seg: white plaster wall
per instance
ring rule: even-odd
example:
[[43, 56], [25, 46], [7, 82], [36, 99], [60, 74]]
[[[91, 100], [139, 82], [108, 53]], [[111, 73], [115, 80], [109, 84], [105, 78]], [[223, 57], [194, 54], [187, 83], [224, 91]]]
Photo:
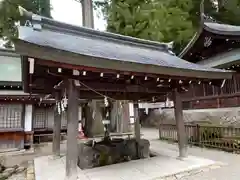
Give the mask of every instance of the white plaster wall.
[[24, 131], [26, 132], [28, 131], [32, 131], [32, 119], [33, 121], [32, 113], [33, 109], [32, 105], [28, 104], [26, 105], [25, 106], [25, 114], [24, 127]]
[[[187, 122], [196, 122], [216, 124], [223, 125], [227, 125], [240, 126], [240, 107], [236, 107], [232, 108], [225, 108], [205, 109], [189, 110], [185, 110], [183, 111], [184, 121]], [[152, 112], [148, 117], [146, 120], [151, 124], [153, 125], [157, 125], [160, 121], [164, 123], [171, 123], [175, 122], [174, 113], [174, 109], [163, 109], [162, 111]]]

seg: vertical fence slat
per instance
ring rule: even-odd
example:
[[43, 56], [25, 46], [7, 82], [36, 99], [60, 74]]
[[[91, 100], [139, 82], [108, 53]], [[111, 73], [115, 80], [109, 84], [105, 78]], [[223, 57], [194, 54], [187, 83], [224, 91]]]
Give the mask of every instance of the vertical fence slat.
[[[218, 149], [225, 150], [231, 152], [240, 152], [240, 127], [225, 127], [227, 126], [198, 125], [186, 124], [185, 127], [187, 142], [192, 145], [196, 145], [202, 147], [216, 148]], [[159, 128], [159, 138], [163, 140], [166, 140], [176, 142], [178, 141], [177, 134], [177, 129], [175, 124], [161, 124]]]

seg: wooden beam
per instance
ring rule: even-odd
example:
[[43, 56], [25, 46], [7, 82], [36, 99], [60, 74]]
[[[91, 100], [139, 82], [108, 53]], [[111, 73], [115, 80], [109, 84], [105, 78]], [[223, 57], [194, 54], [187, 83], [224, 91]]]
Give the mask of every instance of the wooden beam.
[[[55, 107], [56, 105], [54, 112], [54, 118], [53, 135], [53, 142], [52, 151], [55, 156], [60, 156], [60, 142], [61, 134], [60, 136], [61, 130], [61, 115], [58, 111], [58, 108], [56, 104]], [[57, 91], [55, 95], [56, 103], [59, 102], [60, 98], [60, 93], [58, 92]]]
[[[150, 87], [146, 87], [138, 85], [124, 85], [120, 84], [104, 83], [99, 83], [95, 82], [97, 83], [83, 83], [87, 86], [81, 85], [82, 86], [78, 87], [78, 90], [83, 91], [88, 91], [109, 92], [113, 92], [132, 93], [143, 93], [152, 94], [150, 93], [160, 94], [162, 93], [171, 91], [171, 88], [159, 87], [160, 88], [155, 87], [155, 88]], [[51, 92], [53, 91], [53, 87], [50, 86], [52, 85], [46, 86], [44, 88], [44, 86], [40, 84], [36, 86], [35, 85], [31, 92], [35, 92], [35, 90], [42, 90], [46, 92]]]
[[[90, 91], [81, 91], [81, 98], [84, 99], [103, 99], [103, 96], [98, 94], [99, 93], [110, 97], [117, 100], [134, 100], [132, 101], [141, 100], [145, 100], [152, 101], [152, 98], [153, 96], [156, 97], [156, 101], [161, 100], [161, 99], [166, 93], [159, 92], [159, 93], [141, 93], [121, 92], [114, 92], [98, 91], [98, 93]], [[52, 92], [52, 90], [50, 89], [35, 89], [34, 88], [33, 93], [46, 94], [48, 94]]]
[[[173, 76], [161, 74], [145, 73], [139, 72], [123, 71], [111, 69], [100, 68], [84, 66], [80, 65], [82, 66], [77, 65], [69, 64], [61, 62], [52, 61], [43, 59], [39, 59], [35, 58], [36, 60], [36, 65], [41, 66], [43, 66], [48, 69], [51, 68], [55, 68], [56, 73], [58, 68], [59, 68], [65, 69], [71, 70], [76, 69], [74, 70], [84, 71], [96, 73], [105, 73], [117, 75], [117, 74], [121, 74], [128, 75], [130, 78], [133, 74], [135, 78], [136, 77], [143, 77], [143, 79], [146, 75], [148, 77], [158, 79], [156, 78], [164, 79], [169, 80], [167, 79], [178, 80], [182, 80], [191, 81], [189, 80], [195, 81], [199, 81], [199, 78], [192, 77], [178, 76]], [[209, 81], [209, 79], [200, 79], [202, 80]]]
[[180, 94], [176, 88], [173, 93], [174, 104], [174, 108], [175, 116], [177, 127], [178, 142], [179, 148], [179, 158], [183, 158], [187, 156], [187, 147], [185, 127], [183, 117], [183, 112], [182, 103], [181, 99]]
[[221, 99], [225, 98], [229, 98], [237, 96], [238, 97], [240, 96], [240, 92], [236, 92], [238, 93], [226, 94], [214, 95], [206, 96], [202, 96], [190, 98], [186, 98], [182, 99], [183, 102], [192, 101], [202, 100], [206, 100], [217, 99], [217, 98]]
[[[72, 79], [79, 80], [81, 85], [78, 90], [88, 90], [90, 89], [86, 87], [89, 87], [97, 91], [106, 91], [127, 92], [149, 92], [147, 93], [155, 92], [170, 91], [172, 87], [173, 79], [170, 84], [166, 79], [165, 82], [159, 83], [161, 82], [156, 82], [156, 79], [151, 81], [151, 80], [147, 81], [143, 79], [134, 82], [127, 79], [118, 79], [114, 76], [115, 79], [107, 78], [102, 78], [99, 76], [97, 80], [94, 76], [92, 79], [88, 77], [77, 76], [71, 75], [63, 75], [62, 73], [60, 78], [65, 79]], [[34, 78], [34, 82], [31, 86], [36, 89], [45, 87], [44, 88], [49, 89], [54, 87], [57, 88], [56, 83], [57, 82], [59, 81], [59, 77], [57, 77], [49, 75], [39, 76], [35, 75]], [[160, 83], [163, 86], [157, 87]], [[57, 89], [62, 88], [60, 85]], [[47, 81], [48, 83], [45, 82]], [[188, 86], [188, 81], [187, 84]]]
[[[159, 93], [162, 91], [168, 91], [171, 89], [169, 88], [164, 88], [166, 87], [160, 88], [154, 87], [146, 87], [143, 85], [138, 85], [124, 84], [120, 84], [114, 83], [116, 84], [108, 83], [91, 82], [89, 83], [83, 83], [85, 84], [80, 87], [79, 86], [79, 90], [89, 90], [93, 89], [97, 91], [101, 91], [116, 92], [129, 92], [136, 93], [140, 92], [145, 93]], [[87, 86], [84, 86], [85, 85]]]
[[30, 83], [29, 78], [28, 72], [29, 68], [29, 64], [27, 60], [27, 57], [22, 57], [21, 60], [22, 76], [22, 80], [24, 93], [25, 92], [29, 92], [29, 81]]
[[78, 115], [79, 111], [78, 100], [78, 92], [75, 85], [73, 80], [67, 80], [68, 82], [68, 100], [67, 119], [67, 144], [66, 163], [66, 175], [67, 179], [73, 180], [77, 179], [77, 173], [78, 147], [78, 142], [77, 138], [78, 134]]

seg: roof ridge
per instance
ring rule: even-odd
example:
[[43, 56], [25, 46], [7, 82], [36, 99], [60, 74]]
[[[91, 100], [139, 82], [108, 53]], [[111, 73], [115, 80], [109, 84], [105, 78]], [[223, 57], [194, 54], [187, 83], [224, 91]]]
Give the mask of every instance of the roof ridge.
[[34, 14], [28, 11], [21, 7], [19, 7], [20, 11], [20, 14], [26, 18], [34, 24], [39, 27], [41, 26], [41, 28], [37, 30], [46, 29], [53, 30], [64, 33], [68, 33], [72, 35], [75, 35], [84, 34], [85, 36], [98, 38], [103, 40], [112, 41], [117, 41], [124, 44], [128, 44], [133, 45], [140, 46], [148, 48], [153, 48], [157, 50], [161, 50], [167, 52], [172, 49], [172, 42], [167, 43], [163, 43], [155, 41], [146, 40], [138, 38], [128, 36], [124, 36], [124, 35], [101, 31], [85, 27], [72, 25], [67, 23], [62, 22], [49, 18]]

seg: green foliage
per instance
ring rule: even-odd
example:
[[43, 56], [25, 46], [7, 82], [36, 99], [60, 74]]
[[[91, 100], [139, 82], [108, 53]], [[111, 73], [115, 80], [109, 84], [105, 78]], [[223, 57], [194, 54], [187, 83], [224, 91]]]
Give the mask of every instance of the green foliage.
[[187, 43], [194, 33], [194, 29], [189, 12], [193, 5], [192, 0], [173, 0], [163, 1], [155, 0], [157, 1], [147, 0], [106, 0], [98, 4], [96, 4], [102, 8], [102, 11], [107, 21], [107, 30], [111, 32], [144, 39], [167, 42], [174, 41], [175, 43], [176, 50], [178, 50]]
[[[199, 27], [200, 19], [200, 5], [202, 0], [137, 0], [95, 0], [95, 8], [100, 8], [107, 22], [107, 29], [108, 31], [125, 35], [151, 40], [167, 42], [174, 41], [175, 43], [175, 52], [177, 53], [189, 42], [193, 35]], [[240, 0], [217, 0], [218, 4], [217, 4], [212, 0], [204, 0], [204, 13], [221, 22], [231, 24], [240, 25]]]
[[13, 38], [17, 37], [17, 24], [23, 20], [20, 16], [18, 9], [19, 5], [32, 12], [43, 15], [44, 16], [50, 17], [50, 0], [2, 0], [0, 3], [0, 38], [1, 38], [6, 41], [5, 46], [8, 47], [12, 47], [12, 43], [10, 42], [14, 39]]
[[205, 4], [205, 8], [206, 12], [217, 20], [223, 23], [231, 24], [236, 25], [240, 25], [240, 0], [217, 0], [218, 7], [214, 6], [212, 8], [206, 7], [206, 2]]

